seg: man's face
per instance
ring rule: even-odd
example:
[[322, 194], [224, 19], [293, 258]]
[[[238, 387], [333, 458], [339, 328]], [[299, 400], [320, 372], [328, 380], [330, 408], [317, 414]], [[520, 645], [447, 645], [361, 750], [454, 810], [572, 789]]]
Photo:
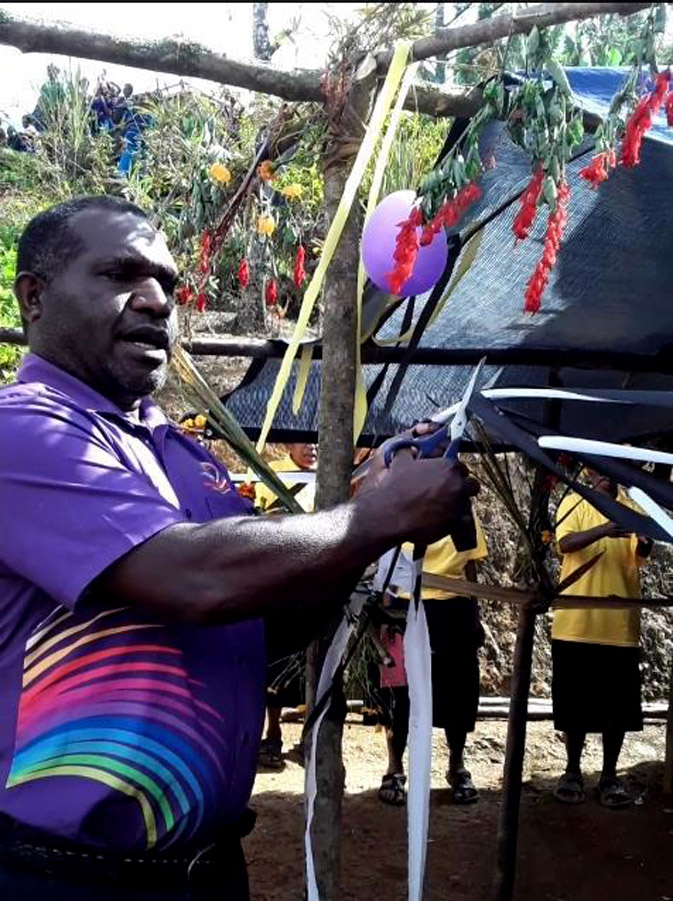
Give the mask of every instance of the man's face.
[[318, 447], [314, 444], [295, 443], [287, 445], [290, 456], [294, 463], [302, 469], [309, 470], [314, 469], [317, 463]]
[[84, 248], [43, 290], [38, 315], [31, 320], [28, 337], [32, 349], [90, 385], [124, 409], [133, 409], [141, 398], [158, 389], [165, 382], [168, 364], [177, 339], [177, 316], [173, 295], [177, 274], [176, 268], [163, 237], [145, 220], [131, 213], [92, 208], [79, 213], [71, 222], [71, 230], [83, 243]]
[[617, 484], [607, 477], [590, 468], [586, 467], [586, 472], [590, 485], [598, 491], [615, 496], [617, 493]]

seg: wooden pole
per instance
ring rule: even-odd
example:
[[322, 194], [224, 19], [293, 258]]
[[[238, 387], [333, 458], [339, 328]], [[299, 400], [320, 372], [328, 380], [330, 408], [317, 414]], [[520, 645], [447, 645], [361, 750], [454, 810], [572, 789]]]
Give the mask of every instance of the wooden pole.
[[[354, 404], [356, 380], [357, 310], [357, 276], [360, 254], [359, 248], [361, 224], [357, 201], [350, 214], [326, 276], [323, 300], [323, 348], [321, 380], [319, 439], [319, 464], [316, 485], [316, 505], [318, 509], [330, 508], [348, 499], [354, 455], [353, 436]], [[312, 828], [313, 859], [320, 901], [337, 901], [339, 896], [340, 842], [340, 821], [344, 779], [341, 745], [346, 708], [341, 686], [335, 685], [335, 694], [318, 733], [316, 767], [317, 789]], [[325, 208], [331, 222], [339, 204], [354, 157], [344, 158], [333, 152], [339, 138], [347, 139], [353, 155], [357, 153], [364, 134], [363, 124], [368, 120], [376, 77], [376, 69], [371, 60], [355, 74], [343, 112], [331, 118], [330, 97], [325, 101], [335, 143], [327, 146], [325, 160]], [[308, 652], [306, 674], [308, 707], [314, 704], [317, 684], [329, 635], [311, 645]]]
[[664, 778], [663, 783], [665, 795], [673, 795], [673, 655], [671, 662], [671, 674], [669, 694], [669, 702], [667, 719], [666, 738], [666, 751], [664, 769]]
[[515, 883], [519, 816], [528, 714], [528, 702], [529, 698], [536, 615], [530, 606], [523, 606], [519, 613], [511, 687], [511, 700], [508, 725], [503, 782], [503, 789], [498, 828], [495, 879], [493, 895], [494, 901], [511, 901]]

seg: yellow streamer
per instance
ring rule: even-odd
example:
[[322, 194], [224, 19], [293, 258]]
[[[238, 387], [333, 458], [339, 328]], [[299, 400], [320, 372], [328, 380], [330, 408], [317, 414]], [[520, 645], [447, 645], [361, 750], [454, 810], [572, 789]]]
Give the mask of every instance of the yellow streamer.
[[[365, 224], [376, 208], [387, 163], [392, 145], [400, 120], [403, 105], [418, 68], [418, 62], [408, 67], [404, 75], [387, 130], [382, 141], [374, 171], [365, 214]], [[367, 403], [363, 380], [361, 360], [362, 303], [366, 274], [360, 257], [357, 284], [357, 332], [358, 338], [356, 352], [356, 386], [354, 410], [354, 443], [356, 443], [363, 429], [367, 412]], [[409, 44], [400, 44], [394, 52], [399, 53], [398, 66], [405, 67], [408, 58]], [[391, 65], [391, 71], [396, 62], [395, 56]]]
[[299, 367], [293, 400], [292, 410], [295, 417], [298, 413], [302, 403], [309, 375], [313, 352], [313, 344], [305, 344], [302, 348]]
[[257, 445], [258, 453], [263, 451], [275, 415], [290, 375], [292, 364], [304, 335], [324, 280], [325, 274], [334, 254], [363, 176], [375, 147], [402, 76], [409, 50], [409, 43], [396, 46], [390, 67], [376, 104], [368, 127], [351, 171], [348, 177], [335, 215], [326, 236], [320, 260], [305, 294], [292, 338], [284, 355], [267, 409]]

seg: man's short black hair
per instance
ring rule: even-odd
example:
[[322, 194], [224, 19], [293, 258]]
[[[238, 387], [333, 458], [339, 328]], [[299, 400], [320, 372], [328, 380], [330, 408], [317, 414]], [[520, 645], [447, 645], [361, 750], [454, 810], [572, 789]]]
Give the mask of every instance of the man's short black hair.
[[19, 241], [17, 256], [17, 273], [28, 272], [38, 276], [48, 283], [66, 267], [83, 249], [83, 242], [75, 236], [70, 227], [73, 217], [85, 210], [92, 209], [112, 210], [121, 213], [131, 213], [143, 219], [148, 219], [147, 214], [137, 206], [121, 198], [101, 195], [75, 198], [56, 205], [40, 213], [31, 220], [24, 230]]

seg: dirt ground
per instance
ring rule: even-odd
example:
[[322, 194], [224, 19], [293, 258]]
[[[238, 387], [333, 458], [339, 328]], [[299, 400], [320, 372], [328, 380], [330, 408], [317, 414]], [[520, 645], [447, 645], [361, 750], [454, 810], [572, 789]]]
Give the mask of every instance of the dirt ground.
[[[524, 793], [522, 801], [516, 900], [532, 901], [673, 901], [673, 798], [662, 798], [661, 780], [665, 738], [665, 724], [646, 725], [643, 733], [627, 736], [621, 760], [622, 773], [638, 802], [630, 810], [612, 811], [600, 807], [592, 793], [601, 766], [600, 741], [591, 738], [583, 759], [588, 800], [577, 808], [559, 804], [551, 795], [554, 783], [564, 763], [564, 747], [549, 721], [529, 723]], [[490, 901], [506, 727], [503, 721], [478, 722], [476, 733], [468, 739], [467, 763], [481, 792], [481, 802], [465, 809], [451, 804], [444, 776], [448, 757], [441, 732], [434, 730], [431, 815], [427, 874], [430, 900]], [[346, 725], [344, 740], [346, 784], [342, 821], [342, 873], [341, 898], [345, 901], [406, 901], [406, 810], [383, 806], [375, 796], [386, 761], [384, 735], [370, 727], [362, 727], [354, 716]], [[303, 769], [289, 760], [283, 773], [258, 773], [252, 803], [258, 815], [257, 826], [245, 843], [253, 901], [299, 901], [302, 897], [303, 838]], [[299, 738], [300, 726], [289, 723], [283, 726], [286, 751]]]

